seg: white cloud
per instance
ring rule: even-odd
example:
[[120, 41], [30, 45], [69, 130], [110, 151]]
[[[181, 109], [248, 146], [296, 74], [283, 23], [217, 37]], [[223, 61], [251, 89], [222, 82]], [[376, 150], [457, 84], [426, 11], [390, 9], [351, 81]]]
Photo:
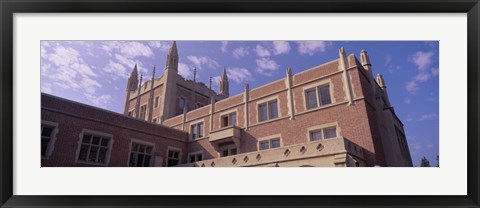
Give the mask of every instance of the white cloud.
[[395, 71], [400, 69], [400, 66], [393, 63], [392, 62], [392, 57], [391, 55], [387, 55], [385, 58], [385, 62], [384, 67], [385, 68], [391, 73], [394, 73]]
[[412, 57], [412, 59], [415, 64], [418, 68], [420, 70], [424, 70], [429, 66], [432, 64], [432, 58], [434, 54], [435, 53], [431, 51], [427, 52], [417, 51]]
[[204, 67], [202, 66], [207, 66], [208, 68], [215, 69], [219, 67], [220, 66], [217, 61], [214, 60], [210, 58], [205, 56], [201, 57], [193, 56], [187, 56], [187, 59], [193, 63], [198, 69], [202, 69]]
[[269, 76], [271, 76], [273, 72], [277, 70], [279, 67], [279, 66], [275, 61], [268, 58], [262, 58], [256, 60], [257, 68], [257, 72]]
[[411, 58], [413, 62], [417, 67], [418, 73], [413, 77], [411, 79], [408, 83], [407, 81], [406, 90], [411, 94], [416, 94], [420, 89], [420, 83], [424, 83], [428, 81], [432, 76], [437, 76], [438, 74], [438, 69], [434, 68], [431, 68], [431, 71], [427, 70], [430, 65], [431, 65], [433, 61], [432, 60], [434, 53], [433, 51], [426, 52], [418, 51]]
[[108, 65], [107, 66], [103, 68], [103, 70], [111, 75], [112, 75], [113, 79], [115, 80], [119, 78], [128, 78], [128, 76], [129, 76], [126, 68], [121, 64], [110, 61]]
[[404, 103], [407, 104], [411, 104], [412, 101], [410, 97], [409, 99], [408, 97], [404, 99]]
[[79, 52], [72, 48], [60, 46], [56, 46], [51, 53], [45, 54], [44, 58], [43, 58], [41, 67], [42, 75], [51, 79], [56, 86], [67, 89], [84, 90], [92, 93], [96, 91], [96, 89], [102, 86], [96, 81], [93, 78], [97, 77], [97, 74], [92, 71], [85, 61], [81, 58]]
[[227, 49], [228, 41], [222, 41], [221, 51], [223, 52], [227, 52]]
[[260, 45], [257, 45], [255, 49], [253, 50], [256, 52], [257, 56], [262, 57], [267, 57], [271, 55], [271, 54], [268, 49]]
[[228, 68], [227, 70], [227, 74], [229, 79], [234, 81], [238, 84], [245, 83], [248, 81], [254, 80], [253, 79], [252, 74], [251, 74], [248, 69], [235, 67], [236, 68]]
[[52, 93], [52, 87], [51, 83], [49, 83], [41, 82], [41, 92], [46, 93]]
[[288, 54], [291, 48], [289, 43], [286, 41], [273, 41], [274, 55], [287, 54]]
[[86, 93], [84, 95], [88, 101], [95, 105], [96, 106], [100, 107], [104, 107], [108, 104], [112, 102], [113, 99], [112, 98], [110, 95], [105, 94], [98, 96]]
[[[153, 57], [153, 53], [149, 46], [146, 45], [142, 43], [134, 41], [105, 41], [102, 46], [102, 49], [110, 54], [110, 56], [114, 56], [114, 54], [119, 53], [123, 56], [124, 56], [128, 58], [133, 58], [141, 56], [146, 57]], [[156, 43], [152, 44], [155, 46]]]
[[420, 115], [420, 118], [419, 116], [418, 121], [422, 121], [429, 120], [437, 118], [437, 114], [433, 113], [429, 114], [424, 114]]
[[124, 56], [119, 54], [115, 54], [115, 59], [119, 62], [124, 65], [126, 69], [130, 69], [126, 72], [129, 73], [129, 71], [133, 70], [133, 68], [137, 63], [137, 69], [140, 74], [147, 74], [149, 70], [144, 67], [142, 62], [138, 61], [139, 60], [135, 61]]
[[247, 55], [249, 55], [249, 48], [247, 47], [240, 47], [235, 49], [234, 48], [232, 55], [233, 53], [233, 56], [237, 59], [238, 59]]
[[299, 51], [300, 55], [304, 55], [307, 54], [311, 56], [320, 51], [320, 52], [324, 52], [326, 50], [327, 46], [327, 42], [323, 41], [298, 41], [298, 53]]
[[183, 78], [187, 79], [189, 79], [193, 78], [193, 70], [187, 65], [183, 63], [179, 63], [178, 70], [179, 76], [180, 74]]

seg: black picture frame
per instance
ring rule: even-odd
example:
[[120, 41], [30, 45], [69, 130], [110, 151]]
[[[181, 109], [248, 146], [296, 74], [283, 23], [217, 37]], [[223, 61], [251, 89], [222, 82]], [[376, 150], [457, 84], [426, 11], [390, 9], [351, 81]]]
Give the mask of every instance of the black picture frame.
[[[411, 207], [479, 207], [479, 137], [478, 119], [479, 111], [478, 107], [479, 79], [479, 20], [480, 6], [478, 0], [414, 0], [410, 1], [388, 0], [381, 1], [371, 0], [340, 0], [336, 1], [324, 0], [261, 0], [251, 1], [233, 0], [229, 1], [213, 0], [87, 0], [83, 1], [49, 0], [0, 0], [1, 21], [1, 52], [0, 56], [1, 70], [0, 110], [1, 120], [0, 133], [1, 137], [0, 150], [0, 207], [175, 207], [309, 207], [370, 207], [374, 206]], [[259, 12], [274, 13], [286, 12], [299, 13], [345, 13], [467, 13], [468, 37], [468, 154], [468, 194], [464, 196], [308, 196], [35, 196], [13, 195], [13, 123], [14, 119], [12, 111], [15, 107], [13, 103], [13, 14], [18, 13], [118, 13], [116, 12], [139, 13], [145, 13], [162, 12], [167, 13], [208, 12], [255, 13]], [[453, 177], [444, 180], [455, 180]]]

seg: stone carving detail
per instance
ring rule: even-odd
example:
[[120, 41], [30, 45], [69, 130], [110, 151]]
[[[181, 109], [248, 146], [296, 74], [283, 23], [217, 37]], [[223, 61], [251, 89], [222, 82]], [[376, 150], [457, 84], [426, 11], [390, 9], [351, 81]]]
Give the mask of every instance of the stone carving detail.
[[291, 150], [287, 149], [284, 151], [284, 155], [288, 157], [290, 153], [290, 151]]
[[316, 149], [319, 151], [323, 150], [324, 148], [324, 147], [321, 143], [317, 145]]
[[300, 151], [303, 155], [307, 150], [303, 145], [300, 150]]
[[243, 160], [244, 160], [245, 163], [248, 162], [249, 159], [248, 156], [245, 156]]
[[259, 154], [257, 154], [256, 159], [259, 161], [261, 159], [261, 155]]
[[237, 162], [236, 158], [234, 158], [233, 157], [232, 164], [236, 164]]

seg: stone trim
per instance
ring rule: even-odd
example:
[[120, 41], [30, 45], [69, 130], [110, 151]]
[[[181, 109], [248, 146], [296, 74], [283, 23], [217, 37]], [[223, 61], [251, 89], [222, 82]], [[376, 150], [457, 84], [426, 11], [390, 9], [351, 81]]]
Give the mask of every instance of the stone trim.
[[152, 156], [149, 165], [149, 167], [153, 167], [155, 163], [155, 159], [156, 151], [155, 143], [153, 143], [137, 139], [131, 138], [129, 144], [128, 158], [127, 162], [126, 167], [131, 167], [129, 166], [130, 162], [132, 149], [132, 144], [135, 143], [151, 146], [153, 147], [152, 150]]
[[[77, 142], [77, 147], [75, 155], [75, 163], [86, 164], [90, 165], [103, 166], [107, 166], [109, 165], [111, 153], [114, 141], [114, 138], [112, 134], [110, 134], [94, 130], [86, 129], [82, 129], [81, 133], [79, 135], [79, 139]], [[109, 137], [109, 142], [108, 147], [105, 158], [105, 164], [95, 163], [83, 161], [78, 161], [79, 156], [82, 143], [83, 137], [85, 133], [99, 136], [104, 137]]]

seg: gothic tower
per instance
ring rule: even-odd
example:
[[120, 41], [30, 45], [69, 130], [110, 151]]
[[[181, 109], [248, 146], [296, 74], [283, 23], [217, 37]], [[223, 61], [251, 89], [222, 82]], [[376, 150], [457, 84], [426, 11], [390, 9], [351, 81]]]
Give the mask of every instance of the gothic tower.
[[220, 85], [219, 94], [220, 95], [225, 95], [227, 98], [229, 95], [229, 85], [227, 73], [225, 68], [224, 67], [221, 78], [219, 85]]
[[125, 95], [124, 108], [124, 115], [128, 115], [130, 100], [130, 92], [136, 90], [138, 86], [138, 77], [137, 64], [135, 64], [135, 65], [132, 72], [131, 73], [129, 78], [128, 78]]
[[178, 53], [176, 43], [176, 41], [173, 41], [172, 47], [170, 49], [168, 53], [166, 62], [166, 66], [165, 70], [170, 69], [174, 69], [172, 70], [178, 71]]

